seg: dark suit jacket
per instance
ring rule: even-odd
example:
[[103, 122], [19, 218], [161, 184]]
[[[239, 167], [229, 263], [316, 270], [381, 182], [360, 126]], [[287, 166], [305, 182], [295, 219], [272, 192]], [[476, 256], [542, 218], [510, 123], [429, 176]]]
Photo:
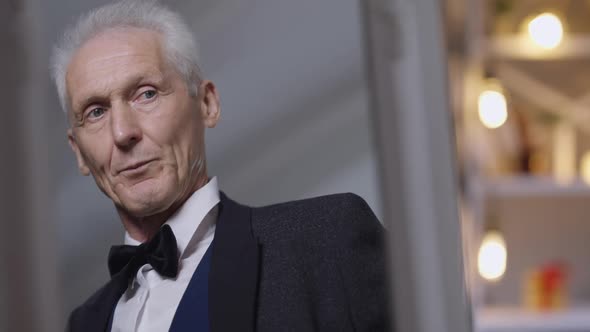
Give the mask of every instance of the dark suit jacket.
[[[210, 328], [212, 332], [249, 331], [389, 331], [388, 288], [384, 250], [384, 230], [365, 201], [355, 194], [338, 194], [256, 208], [240, 205], [221, 194], [219, 214], [213, 247], [209, 284], [209, 312]], [[126, 287], [126, 283], [115, 276], [111, 280], [71, 314], [67, 330], [75, 332], [105, 331], [115, 306]]]

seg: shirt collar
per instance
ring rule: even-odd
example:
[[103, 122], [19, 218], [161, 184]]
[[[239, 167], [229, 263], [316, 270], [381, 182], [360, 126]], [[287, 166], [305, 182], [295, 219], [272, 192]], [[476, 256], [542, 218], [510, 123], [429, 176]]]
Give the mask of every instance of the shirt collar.
[[[166, 222], [171, 228], [176, 238], [180, 258], [183, 254], [199, 225], [204, 221], [206, 216], [213, 216], [209, 212], [219, 203], [220, 199], [217, 180], [217, 177], [212, 177], [206, 185], [200, 188], [191, 195], [186, 201]], [[125, 236], [125, 244], [130, 245], [138, 245], [142, 243], [134, 239], [126, 231]]]

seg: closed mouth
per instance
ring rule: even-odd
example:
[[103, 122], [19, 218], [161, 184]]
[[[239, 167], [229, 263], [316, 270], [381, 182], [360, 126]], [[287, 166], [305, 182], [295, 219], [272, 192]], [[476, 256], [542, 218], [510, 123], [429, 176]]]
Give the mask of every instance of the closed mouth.
[[151, 160], [147, 160], [135, 163], [128, 166], [119, 171], [119, 173], [127, 172], [131, 172], [139, 169], [153, 161], [155, 160], [153, 159], [149, 159]]

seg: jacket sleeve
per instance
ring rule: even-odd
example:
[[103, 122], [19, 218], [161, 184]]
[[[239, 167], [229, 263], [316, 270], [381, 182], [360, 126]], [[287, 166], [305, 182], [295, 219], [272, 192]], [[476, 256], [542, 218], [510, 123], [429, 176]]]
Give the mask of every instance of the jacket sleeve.
[[366, 202], [361, 197], [354, 194], [348, 194], [346, 196], [339, 226], [340, 253], [338, 258], [339, 266], [347, 295], [353, 323], [356, 331], [391, 331], [390, 312], [390, 289], [386, 255], [385, 230]]

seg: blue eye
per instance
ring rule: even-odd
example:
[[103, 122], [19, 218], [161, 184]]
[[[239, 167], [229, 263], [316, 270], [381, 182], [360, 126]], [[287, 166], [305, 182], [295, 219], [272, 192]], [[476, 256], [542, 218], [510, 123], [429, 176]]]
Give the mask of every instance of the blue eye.
[[88, 117], [93, 118], [98, 118], [102, 116], [104, 114], [105, 110], [104, 108], [98, 107], [93, 109], [88, 113]]
[[156, 91], [154, 90], [148, 90], [143, 93], [144, 98], [151, 99], [156, 96]]

